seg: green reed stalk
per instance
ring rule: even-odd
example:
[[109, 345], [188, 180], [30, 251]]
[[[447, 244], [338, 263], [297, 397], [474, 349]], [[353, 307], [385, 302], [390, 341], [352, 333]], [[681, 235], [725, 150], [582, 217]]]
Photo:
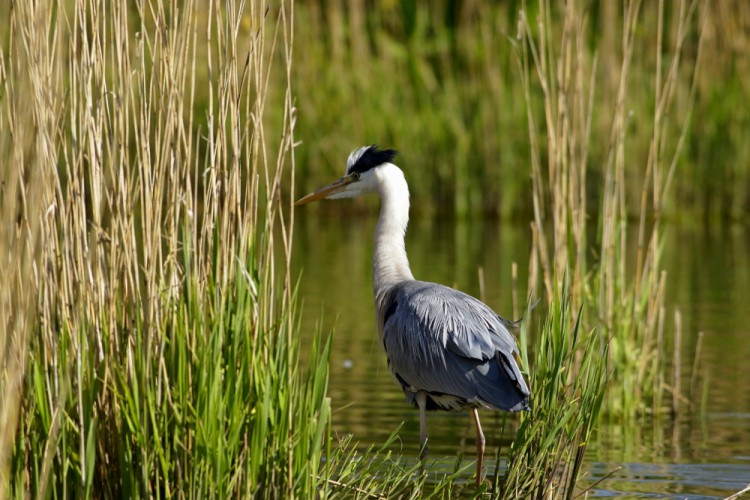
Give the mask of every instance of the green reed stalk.
[[508, 456], [508, 468], [498, 491], [502, 497], [571, 498], [576, 489], [586, 446], [599, 416], [608, 379], [607, 358], [607, 344], [601, 342], [596, 332], [583, 330], [581, 310], [575, 311], [571, 302], [572, 298], [565, 279], [561, 291], [556, 292], [543, 327], [535, 339], [534, 354], [530, 354], [529, 328], [528, 321], [521, 328], [521, 353], [525, 366], [533, 366], [529, 382], [532, 392], [530, 404], [532, 410], [521, 415], [521, 422]]
[[412, 457], [407, 458], [393, 451], [397, 441], [400, 428], [396, 428], [386, 441], [377, 447], [371, 446], [364, 450], [358, 450], [352, 435], [341, 436], [335, 443], [329, 443], [334, 447], [327, 453], [326, 468], [319, 491], [320, 496], [327, 498], [370, 498], [374, 499], [399, 498], [453, 498], [460, 495], [465, 491], [479, 494], [487, 489], [475, 490], [473, 484], [469, 485], [465, 480], [475, 465], [470, 462], [464, 462], [459, 457], [455, 459], [453, 469], [449, 472], [433, 472], [429, 470], [435, 463], [423, 464]]

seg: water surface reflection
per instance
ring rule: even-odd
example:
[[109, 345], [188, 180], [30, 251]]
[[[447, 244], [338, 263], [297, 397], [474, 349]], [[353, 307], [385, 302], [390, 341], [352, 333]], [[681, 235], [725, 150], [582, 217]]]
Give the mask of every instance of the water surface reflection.
[[[682, 357], [686, 367], [692, 366], [699, 332], [704, 332], [700, 367], [707, 375], [709, 383], [703, 413], [695, 412], [672, 423], [670, 419], [640, 422], [637, 428], [623, 428], [622, 424], [603, 422], [587, 453], [587, 478], [590, 485], [622, 466], [622, 469], [595, 486], [594, 495], [609, 496], [653, 495], [659, 497], [700, 498], [727, 495], [750, 483], [750, 340], [750, 232], [740, 227], [711, 232], [702, 228], [667, 226], [663, 262], [668, 274], [668, 298], [669, 316], [679, 306], [683, 321]], [[370, 272], [374, 216], [358, 214], [332, 215], [300, 210], [295, 221], [294, 271], [302, 271], [300, 294], [304, 301], [303, 335], [310, 338], [322, 316], [324, 330], [335, 329], [329, 394], [333, 405], [333, 431], [353, 435], [362, 447], [380, 444], [402, 423], [400, 448], [409, 458], [418, 455], [418, 412], [405, 404], [403, 395], [388, 371], [375, 328]], [[528, 225], [478, 220], [443, 222], [413, 220], [405, 239], [412, 269], [416, 278], [450, 285], [481, 298], [502, 315], [514, 318], [526, 297], [530, 235]], [[452, 459], [460, 451], [471, 457], [474, 450], [473, 429], [467, 414], [438, 412], [429, 414], [431, 456]], [[515, 420], [493, 412], [482, 413], [489, 446], [508, 447], [515, 430]], [[513, 304], [511, 263], [518, 263], [517, 300]], [[683, 387], [690, 383], [687, 367]]]

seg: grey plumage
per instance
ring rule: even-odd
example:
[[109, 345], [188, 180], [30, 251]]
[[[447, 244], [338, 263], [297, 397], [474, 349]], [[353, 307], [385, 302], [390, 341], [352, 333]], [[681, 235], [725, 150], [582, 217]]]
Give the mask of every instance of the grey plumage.
[[386, 297], [383, 304], [378, 304], [378, 325], [390, 369], [402, 386], [408, 402], [417, 406], [415, 395], [419, 390], [427, 392], [429, 408], [452, 410], [468, 406], [510, 411], [527, 410], [529, 391], [513, 357], [517, 351], [514, 339], [501, 320], [488, 306], [467, 294], [439, 284], [416, 281], [406, 281], [395, 286]]
[[514, 357], [517, 352], [515, 341], [508, 328], [513, 324], [494, 313], [489, 307], [471, 296], [439, 284], [416, 281], [412, 275], [404, 245], [404, 238], [409, 216], [409, 190], [403, 173], [392, 161], [397, 153], [393, 150], [380, 150], [375, 146], [366, 146], [355, 151], [349, 156], [344, 177], [300, 199], [295, 205], [302, 205], [316, 200], [346, 198], [368, 193], [377, 193], [381, 200], [380, 214], [375, 228], [373, 262], [373, 288], [379, 335], [387, 356], [389, 367], [404, 391], [408, 402], [420, 409], [420, 439], [423, 457], [427, 452], [426, 409], [469, 409], [477, 428], [477, 486], [480, 482], [484, 449], [484, 437], [478, 415], [477, 408], [517, 411], [528, 409], [529, 391]]

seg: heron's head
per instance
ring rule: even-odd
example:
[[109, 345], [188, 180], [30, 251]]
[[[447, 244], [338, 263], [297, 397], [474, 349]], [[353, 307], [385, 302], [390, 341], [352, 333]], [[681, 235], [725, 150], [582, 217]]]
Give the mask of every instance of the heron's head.
[[301, 205], [322, 199], [335, 199], [355, 197], [362, 194], [376, 192], [378, 179], [375, 173], [379, 166], [390, 164], [398, 152], [391, 149], [381, 150], [374, 145], [359, 148], [349, 155], [345, 174], [342, 178], [311, 193], [298, 200], [294, 205]]

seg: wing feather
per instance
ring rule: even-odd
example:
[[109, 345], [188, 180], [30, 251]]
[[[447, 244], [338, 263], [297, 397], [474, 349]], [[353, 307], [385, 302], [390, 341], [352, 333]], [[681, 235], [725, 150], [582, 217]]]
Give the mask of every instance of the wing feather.
[[459, 291], [433, 283], [409, 281], [394, 289], [384, 309], [388, 312], [382, 316], [383, 342], [391, 368], [407, 392], [425, 391], [432, 394], [449, 395], [464, 401], [512, 411], [523, 409], [527, 406], [528, 389], [513, 356], [517, 351], [515, 340], [503, 320], [481, 301]]

